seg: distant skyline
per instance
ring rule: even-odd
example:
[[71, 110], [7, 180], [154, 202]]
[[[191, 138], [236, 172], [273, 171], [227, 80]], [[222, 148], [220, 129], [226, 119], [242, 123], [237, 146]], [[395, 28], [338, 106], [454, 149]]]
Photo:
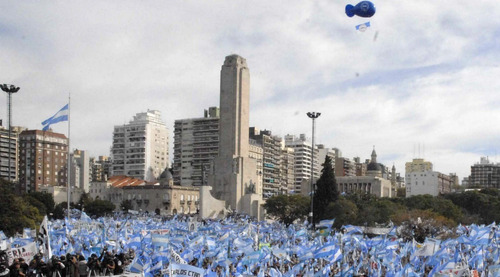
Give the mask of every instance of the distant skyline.
[[[174, 120], [203, 116], [203, 109], [219, 105], [220, 70], [226, 56], [237, 53], [246, 59], [250, 70], [250, 126], [271, 130], [274, 135], [301, 134], [311, 137], [311, 122], [306, 112], [322, 112], [316, 123], [316, 143], [339, 148], [345, 157], [369, 159], [374, 144], [380, 162], [404, 175], [404, 164], [418, 157], [433, 162], [434, 170], [444, 173], [456, 172], [461, 180], [470, 174], [470, 166], [487, 156], [496, 163], [500, 133], [500, 79], [500, 17], [500, 4], [494, 0], [460, 2], [448, 0], [400, 1], [373, 1], [378, 12], [371, 18], [346, 17], [345, 4], [357, 4], [351, 1], [314, 0], [310, 1], [183, 1], [179, 2], [122, 0], [91, 1], [24, 1], [5, 0], [0, 3], [0, 51], [1, 55], [0, 82], [22, 87], [13, 97], [13, 124], [31, 129], [42, 129], [41, 123], [65, 105], [71, 95], [71, 147], [89, 151], [90, 156], [109, 155], [114, 126], [128, 123], [136, 113], [159, 109], [170, 132], [170, 142], [172, 151]], [[7, 95], [3, 91], [0, 100], [0, 117], [7, 126]], [[55, 132], [67, 134], [66, 123], [52, 125]], [[365, 32], [358, 31], [355, 26], [369, 21], [370, 25]], [[415, 153], [417, 145], [425, 146], [425, 152]]]

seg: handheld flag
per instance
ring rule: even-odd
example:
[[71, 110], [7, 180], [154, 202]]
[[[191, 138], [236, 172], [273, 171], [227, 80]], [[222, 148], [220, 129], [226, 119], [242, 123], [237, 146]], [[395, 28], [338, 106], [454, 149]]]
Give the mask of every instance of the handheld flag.
[[43, 256], [47, 258], [47, 261], [52, 256], [50, 244], [49, 232], [48, 223], [48, 219], [45, 215], [40, 227], [38, 235], [38, 238], [41, 244], [41, 251], [43, 254]]
[[370, 28], [370, 22], [365, 22], [365, 23], [357, 25], [356, 26], [356, 30], [359, 30], [361, 32], [367, 31], [366, 30], [369, 26]]
[[68, 121], [69, 111], [69, 104], [67, 104], [62, 108], [55, 114], [51, 117], [42, 122], [43, 127], [44, 126], [42, 130], [45, 131], [47, 131], [50, 127], [51, 124], [53, 124], [64, 121]]

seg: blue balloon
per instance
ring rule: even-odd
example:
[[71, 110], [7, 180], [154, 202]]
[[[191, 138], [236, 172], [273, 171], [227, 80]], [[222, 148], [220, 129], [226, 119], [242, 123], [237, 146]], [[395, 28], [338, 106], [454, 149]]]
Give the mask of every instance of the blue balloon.
[[374, 15], [376, 10], [374, 5], [372, 2], [368, 1], [364, 1], [360, 2], [356, 5], [355, 6], [348, 4], [345, 9], [347, 16], [352, 17], [355, 15], [362, 17], [370, 17]]

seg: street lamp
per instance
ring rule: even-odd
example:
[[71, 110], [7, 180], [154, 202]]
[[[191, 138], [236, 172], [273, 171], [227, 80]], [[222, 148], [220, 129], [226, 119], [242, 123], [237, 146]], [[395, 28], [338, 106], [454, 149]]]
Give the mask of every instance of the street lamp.
[[11, 180], [11, 158], [12, 160], [11, 151], [11, 100], [11, 96], [12, 94], [17, 92], [20, 88], [13, 85], [1, 84], [0, 83], [0, 88], [5, 92], [8, 94], [8, 146], [9, 150], [8, 157], [9, 155], [8, 162], [8, 177], [9, 183]]
[[313, 211], [314, 205], [313, 206], [315, 192], [313, 179], [314, 177], [314, 158], [315, 128], [315, 119], [319, 117], [322, 114], [318, 112], [309, 112], [308, 111], [307, 116], [312, 119], [312, 137], [311, 158], [311, 175], [310, 179], [311, 195], [311, 211], [310, 213], [312, 225], [312, 229], [315, 230], [314, 213]]

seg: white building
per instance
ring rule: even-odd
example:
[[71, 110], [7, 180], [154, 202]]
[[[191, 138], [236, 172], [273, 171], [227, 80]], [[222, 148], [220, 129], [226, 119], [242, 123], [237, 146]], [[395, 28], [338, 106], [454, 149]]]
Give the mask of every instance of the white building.
[[70, 183], [73, 188], [80, 188], [85, 192], [89, 192], [89, 185], [91, 180], [91, 176], [90, 174], [91, 170], [90, 165], [90, 161], [87, 151], [78, 150], [74, 150], [72, 154], [70, 154]]
[[149, 181], [156, 180], [168, 165], [168, 149], [169, 139], [168, 130], [164, 122], [162, 121], [160, 112], [156, 110], [149, 110], [144, 113], [139, 113], [135, 115], [132, 121], [127, 124], [114, 127], [113, 138], [113, 142], [111, 150], [112, 164], [112, 175], [125, 175]]
[[[299, 138], [293, 135], [285, 135], [285, 147], [289, 147], [294, 149], [295, 161], [294, 171], [295, 175], [295, 193], [301, 193], [302, 189], [302, 183], [306, 180], [310, 180], [311, 176], [311, 165], [312, 161], [311, 157], [311, 150], [312, 144], [306, 138], [305, 134], [300, 134]], [[314, 150], [315, 156], [313, 168], [314, 174], [314, 180], [318, 179], [320, 175], [320, 171], [318, 153], [317, 149]]]
[[[16, 182], [18, 179], [18, 152], [19, 148], [18, 141], [18, 137], [20, 132], [26, 129], [21, 127], [12, 126], [11, 130], [10, 139], [8, 128], [2, 126], [2, 120], [0, 120], [0, 178], [7, 180], [10, 175], [10, 181]], [[9, 170], [9, 165], [10, 167], [10, 173]]]
[[339, 193], [357, 193], [370, 194], [375, 195], [379, 197], [392, 197], [391, 181], [380, 177], [374, 176], [346, 176], [342, 177], [336, 177], [336, 180]]
[[324, 162], [327, 156], [331, 158], [332, 166], [332, 170], [335, 170], [335, 161], [337, 156], [338, 158], [337, 150], [339, 149], [335, 148], [326, 148], [323, 144], [320, 144], [316, 145], [318, 149], [318, 163], [320, 167], [320, 171], [323, 168], [322, 165]]
[[455, 182], [456, 177], [443, 174], [432, 170], [433, 166], [431, 162], [425, 161], [422, 159], [413, 159], [413, 162], [407, 162], [405, 166], [406, 171], [405, 174], [406, 197], [410, 197], [416, 195], [428, 194], [434, 196], [438, 196], [439, 194], [450, 193], [452, 189], [452, 186]]
[[220, 110], [216, 107], [211, 107], [204, 112], [204, 117], [198, 118], [176, 120], [174, 126], [174, 149], [173, 172], [174, 184], [184, 186], [200, 186], [204, 182], [206, 184], [209, 167], [213, 159], [218, 156], [219, 146], [219, 130]]

